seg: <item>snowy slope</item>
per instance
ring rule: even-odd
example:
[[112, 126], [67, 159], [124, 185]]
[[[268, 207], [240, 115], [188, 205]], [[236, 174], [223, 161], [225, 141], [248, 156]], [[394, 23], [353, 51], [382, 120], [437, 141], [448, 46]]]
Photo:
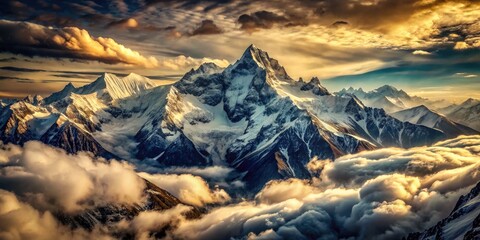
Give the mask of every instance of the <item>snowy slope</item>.
[[148, 89], [154, 88], [156, 86], [154, 82], [147, 78], [131, 72], [128, 76], [122, 77], [117, 77], [116, 75], [109, 73], [105, 73], [93, 82], [87, 85], [77, 89], [73, 92], [80, 94], [89, 94], [100, 91], [104, 91], [112, 100], [125, 98], [137, 95], [142, 92]]
[[446, 239], [480, 239], [480, 183], [478, 183], [470, 192], [459, 199], [455, 207], [448, 217], [440, 221], [434, 226], [428, 229], [423, 232], [410, 234], [407, 238], [409, 240]]
[[429, 109], [426, 106], [422, 105], [420, 106], [408, 109], [393, 113], [391, 115], [399, 120], [422, 125], [432, 128], [438, 129], [445, 133], [449, 137], [455, 137], [459, 135], [465, 135], [478, 134], [478, 132], [468, 127], [450, 120], [446, 117], [436, 112]]
[[480, 100], [476, 99], [469, 98], [469, 99], [462, 103], [458, 105], [454, 105], [447, 108], [443, 109], [443, 113], [449, 118], [460, 123], [470, 127], [480, 132]]
[[54, 93], [44, 99], [43, 103], [46, 105], [48, 105], [52, 103], [60, 100], [68, 96], [68, 95], [76, 90], [72, 83], [68, 83], [61, 91], [57, 92]]

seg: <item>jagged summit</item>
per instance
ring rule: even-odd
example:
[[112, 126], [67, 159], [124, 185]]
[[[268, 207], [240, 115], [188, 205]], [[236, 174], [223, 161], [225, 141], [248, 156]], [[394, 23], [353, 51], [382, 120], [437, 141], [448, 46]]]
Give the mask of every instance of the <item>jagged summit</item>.
[[54, 93], [44, 99], [43, 103], [46, 105], [50, 104], [56, 101], [63, 99], [69, 95], [71, 93], [76, 91], [76, 89], [74, 85], [70, 82], [60, 91]]
[[[6, 140], [40, 140], [53, 145], [62, 146], [68, 151], [87, 150], [100, 153], [105, 150], [126, 158], [151, 159], [166, 167], [219, 165], [233, 167], [243, 174], [240, 178], [252, 189], [258, 190], [269, 180], [294, 177], [307, 179], [310, 175], [306, 165], [315, 155], [320, 159], [334, 159], [342, 155], [384, 146], [408, 147], [429, 144], [443, 137], [443, 133], [437, 130], [400, 121], [386, 114], [384, 110], [366, 107], [360, 97], [334, 95], [321, 85], [320, 79], [314, 78], [307, 82], [294, 80], [288, 76], [284, 68], [264, 51], [251, 44], [238, 61], [224, 69], [212, 63], [205, 63], [189, 72], [179, 81], [172, 85], [156, 87], [148, 78], [133, 73], [122, 78], [110, 73], [104, 73], [94, 81], [80, 88], [69, 86], [55, 97], [58, 101], [43, 107], [45, 112], [40, 115], [28, 110], [22, 111], [29, 123], [18, 122], [18, 117], [5, 110], [6, 122], [0, 123], [0, 128], [6, 126], [8, 131], [4, 135]], [[54, 120], [59, 116], [75, 124], [56, 124]], [[35, 135], [25, 130], [34, 125]]]
[[207, 62], [202, 64], [197, 68], [195, 69], [193, 68], [184, 75], [180, 81], [192, 81], [196, 79], [198, 77], [221, 72], [221, 71], [225, 69], [221, 67], [212, 62]]
[[329, 91], [323, 86], [322, 86], [320, 81], [317, 77], [313, 77], [309, 82], [304, 84], [300, 89], [303, 91], [310, 91], [310, 90], [316, 95], [324, 96], [325, 95], [331, 95]]
[[197, 68], [196, 72], [197, 71], [205, 73], [211, 72], [212, 70], [215, 71], [222, 70], [223, 68], [212, 62], [207, 62], [202, 64]]
[[240, 59], [233, 65], [228, 68], [233, 69], [255, 70], [259, 67], [263, 69], [271, 76], [277, 79], [281, 80], [285, 80], [294, 81], [287, 73], [283, 66], [279, 64], [278, 60], [271, 58], [267, 52], [262, 50], [258, 48], [252, 43], [244, 52]]
[[65, 86], [63, 89], [64, 90], [75, 89], [75, 86], [70, 82], [66, 85]]
[[36, 105], [40, 104], [43, 100], [43, 99], [44, 98], [39, 95], [29, 95], [25, 97], [22, 101], [27, 102], [31, 104]]

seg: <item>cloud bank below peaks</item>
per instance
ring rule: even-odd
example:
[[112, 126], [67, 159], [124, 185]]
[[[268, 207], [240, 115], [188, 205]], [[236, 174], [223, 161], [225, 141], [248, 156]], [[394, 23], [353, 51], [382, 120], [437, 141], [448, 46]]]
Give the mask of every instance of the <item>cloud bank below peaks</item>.
[[[462, 136], [457, 138], [440, 142], [432, 146], [408, 149], [388, 148], [344, 156], [333, 161], [313, 159], [308, 165], [311, 172], [318, 173], [316, 177], [308, 180], [294, 179], [270, 181], [253, 199], [229, 201], [230, 197], [221, 189], [210, 189], [202, 178], [187, 174], [173, 175], [139, 173], [140, 175], [166, 189], [186, 203], [199, 206], [209, 204], [208, 211], [198, 219], [187, 219], [181, 214], [190, 208], [183, 205], [161, 212], [151, 211], [142, 212], [131, 220], [125, 219], [113, 226], [105, 234], [129, 230], [139, 239], [147, 239], [157, 232], [165, 230], [166, 238], [177, 239], [357, 239], [398, 239], [410, 233], [426, 229], [448, 215], [461, 195], [466, 193], [480, 181], [480, 136]], [[142, 201], [142, 195], [127, 187], [136, 185], [120, 178], [134, 174], [132, 167], [115, 161], [108, 163], [87, 161], [88, 154], [70, 155], [36, 142], [29, 142], [22, 148], [11, 145], [4, 146], [0, 155], [2, 188], [0, 200], [9, 204], [0, 204], [0, 218], [8, 222], [13, 214], [12, 206], [21, 206], [42, 219], [50, 219], [48, 212], [42, 209], [54, 208], [52, 204], [44, 203], [42, 199], [49, 199], [66, 211], [89, 207], [81, 199], [90, 198], [93, 202], [120, 199], [124, 201]], [[103, 190], [92, 190], [77, 182], [90, 182], [98, 186], [104, 184]], [[20, 226], [9, 225], [8, 230], [0, 229], [0, 234], [8, 234], [19, 230]], [[84, 181], [67, 179], [75, 174], [81, 176], [82, 171], [86, 176]], [[78, 193], [65, 193], [75, 188], [86, 189]], [[110, 175], [116, 175], [117, 184], [110, 183]], [[62, 172], [69, 172], [71, 176], [62, 176]], [[61, 182], [65, 182], [62, 188], [55, 186]], [[74, 194], [66, 199], [58, 197]], [[124, 166], [124, 170], [117, 170], [119, 166]], [[124, 193], [133, 195], [120, 197]]]
[[203, 239], [236, 237], [247, 236], [252, 239], [335, 239], [342, 238], [365, 239], [398, 239], [409, 233], [430, 227], [450, 213], [459, 197], [469, 191], [480, 179], [480, 136], [463, 136], [455, 139], [437, 143], [433, 146], [408, 149], [389, 148], [346, 156], [338, 159], [334, 162], [322, 160], [315, 160], [309, 165], [312, 171], [323, 169], [318, 177], [308, 181], [296, 179], [273, 181], [267, 184], [262, 191], [258, 193], [254, 201], [247, 201], [214, 209], [199, 220], [182, 222], [172, 234], [186, 238]]

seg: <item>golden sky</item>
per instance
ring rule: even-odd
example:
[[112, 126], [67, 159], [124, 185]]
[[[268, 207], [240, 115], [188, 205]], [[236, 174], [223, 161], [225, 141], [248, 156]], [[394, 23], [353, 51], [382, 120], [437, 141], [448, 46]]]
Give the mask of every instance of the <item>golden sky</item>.
[[229, 0], [217, 1], [122, 0], [109, 1], [4, 1], [0, 14], [0, 97], [20, 97], [30, 94], [47, 95], [62, 88], [68, 81], [79, 86], [94, 80], [102, 72], [125, 74], [132, 72], [147, 76], [159, 81], [174, 81], [191, 68], [205, 62], [214, 62], [221, 66], [226, 66], [236, 60], [251, 42], [266, 51], [281, 62], [293, 78], [318, 76], [328, 88], [335, 91], [350, 86], [370, 89], [389, 84], [429, 98], [449, 98], [456, 101], [469, 97], [480, 97], [479, 89], [480, 1], [443, 0], [342, 0], [307, 1], [297, 0], [254, 1]]

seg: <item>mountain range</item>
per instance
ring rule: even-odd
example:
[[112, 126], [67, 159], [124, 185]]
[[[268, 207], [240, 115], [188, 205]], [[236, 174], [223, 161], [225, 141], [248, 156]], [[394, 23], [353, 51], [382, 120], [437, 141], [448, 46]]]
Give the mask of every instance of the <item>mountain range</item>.
[[[316, 76], [309, 81], [295, 80], [288, 75], [284, 67], [264, 51], [251, 44], [235, 63], [223, 68], [211, 63], [206, 63], [186, 73], [179, 81], [169, 85], [158, 85], [148, 78], [132, 73], [122, 78], [106, 72], [89, 84], [78, 88], [69, 83], [62, 90], [47, 97], [31, 96], [15, 101], [6, 99], [0, 100], [0, 141], [22, 145], [29, 140], [37, 140], [73, 153], [85, 151], [107, 158], [126, 159], [135, 164], [151, 165], [156, 168], [221, 166], [235, 169], [234, 179], [244, 181], [252, 196], [272, 180], [293, 178], [308, 179], [313, 176], [306, 164], [313, 158], [334, 160], [344, 155], [388, 147], [408, 148], [429, 145], [441, 140], [462, 135], [479, 134], [480, 100], [469, 99], [461, 104], [445, 107], [444, 103], [414, 96], [387, 85], [371, 91], [350, 88], [334, 93], [327, 90]], [[165, 191], [148, 182], [149, 203], [145, 206], [106, 206], [75, 216], [57, 216], [64, 223], [74, 227], [89, 228], [106, 219], [115, 220], [118, 215], [133, 217], [140, 211], [166, 209], [176, 206], [180, 201]], [[446, 239], [460, 234], [446, 233], [450, 226], [462, 224], [468, 216], [469, 225], [462, 228], [462, 235], [474, 234], [478, 229], [478, 185], [470, 194], [462, 197], [450, 217], [425, 232], [411, 234], [408, 239], [427, 239], [442, 235]], [[199, 217], [199, 210], [194, 208], [189, 217]]]
[[[385, 147], [411, 147], [430, 144], [447, 137], [446, 133], [432, 127], [398, 120], [386, 113], [383, 109], [368, 107], [355, 95], [331, 94], [316, 77], [307, 82], [293, 80], [279, 63], [265, 52], [253, 46], [249, 46], [238, 61], [224, 69], [209, 62], [186, 73], [179, 81], [172, 85], [157, 86], [149, 79], [136, 74], [131, 74], [122, 78], [106, 73], [90, 84], [77, 88], [69, 84], [63, 89], [43, 99], [29, 98], [4, 106], [0, 118], [1, 141], [21, 144], [29, 140], [38, 140], [64, 149], [69, 152], [86, 151], [109, 158], [113, 157], [155, 160], [161, 166], [208, 166], [217, 165], [233, 167], [244, 175], [242, 180], [258, 191], [269, 180], [293, 177], [306, 178], [310, 176], [305, 164], [314, 156], [324, 159], [330, 159], [364, 150]], [[391, 89], [385, 87], [377, 93], [391, 93]]]

